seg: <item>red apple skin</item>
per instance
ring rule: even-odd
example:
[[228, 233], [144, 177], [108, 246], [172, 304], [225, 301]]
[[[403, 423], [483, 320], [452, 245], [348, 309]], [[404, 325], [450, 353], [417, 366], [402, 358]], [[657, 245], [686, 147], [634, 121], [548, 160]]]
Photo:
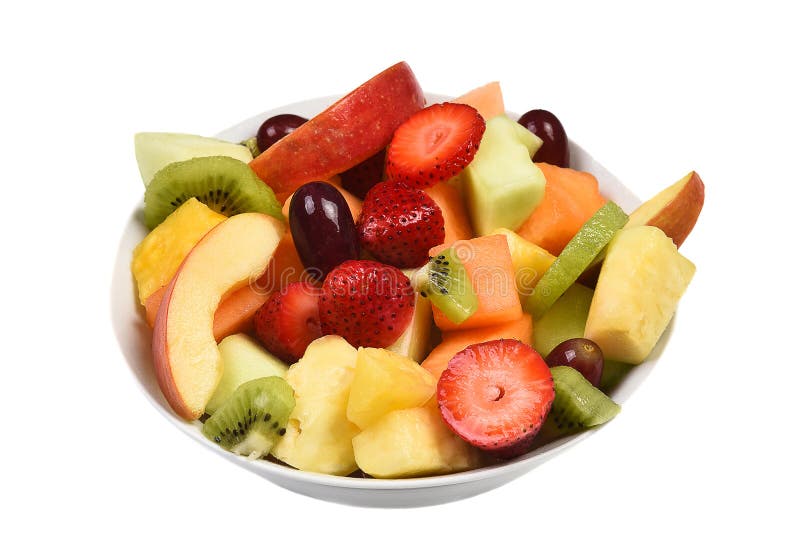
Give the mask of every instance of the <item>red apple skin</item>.
[[305, 123], [250, 162], [250, 166], [263, 181], [272, 188], [281, 203], [301, 185], [310, 181], [325, 180], [362, 162], [386, 147], [398, 126], [425, 105], [424, 94], [413, 72], [405, 62], [400, 62], [385, 70], [360, 86]]
[[670, 237], [678, 248], [681, 246], [694, 227], [704, 204], [704, 183], [696, 172], [692, 171], [690, 179], [674, 198], [670, 201], [645, 224], [660, 228], [666, 235]]
[[168, 354], [167, 331], [167, 323], [169, 304], [177, 277], [173, 277], [172, 281], [167, 286], [157, 313], [153, 331], [153, 337], [152, 348], [157, 381], [164, 396], [175, 412], [181, 417], [187, 420], [193, 420], [198, 417], [183, 401], [173, 376]]

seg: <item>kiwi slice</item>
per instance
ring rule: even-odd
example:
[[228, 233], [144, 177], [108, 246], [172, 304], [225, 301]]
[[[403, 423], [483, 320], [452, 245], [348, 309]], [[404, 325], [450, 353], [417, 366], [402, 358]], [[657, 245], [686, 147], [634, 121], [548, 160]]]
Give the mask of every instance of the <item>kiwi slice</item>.
[[537, 436], [537, 442], [546, 442], [592, 427], [602, 424], [614, 418], [619, 412], [621, 407], [601, 391], [593, 386], [579, 371], [567, 366], [556, 366], [551, 369], [555, 392], [555, 397], [547, 418]]
[[227, 156], [208, 156], [172, 163], [157, 172], [146, 188], [144, 213], [145, 223], [150, 229], [154, 228], [185, 201], [194, 197], [219, 213], [230, 216], [246, 212], [255, 212], [268, 214], [282, 221], [281, 207], [271, 188], [264, 183], [247, 164]]
[[431, 258], [426, 266], [420, 270], [415, 278], [415, 287], [422, 297], [429, 298], [432, 304], [442, 311], [449, 320], [456, 324], [460, 324], [474, 313], [478, 306], [478, 300], [469, 277], [463, 265], [451, 248], [443, 251], [436, 256]]
[[525, 304], [525, 309], [536, 320], [540, 319], [556, 301], [580, 276], [592, 263], [610, 241], [616, 232], [626, 224], [628, 217], [622, 209], [612, 201], [608, 201], [585, 223], [573, 237], [537, 283], [532, 294], [528, 298]]
[[224, 448], [237, 454], [258, 458], [267, 455], [279, 438], [285, 434], [287, 421], [295, 405], [293, 389], [283, 378], [271, 376], [256, 379], [246, 382], [237, 388], [231, 397], [206, 420], [202, 429], [204, 435]]

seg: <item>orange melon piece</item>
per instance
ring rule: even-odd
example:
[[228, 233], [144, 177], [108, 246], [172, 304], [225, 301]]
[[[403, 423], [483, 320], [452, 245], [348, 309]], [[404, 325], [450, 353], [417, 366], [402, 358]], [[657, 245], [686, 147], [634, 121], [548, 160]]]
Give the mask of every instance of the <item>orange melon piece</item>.
[[[452, 247], [457, 247], [456, 253], [460, 257], [478, 299], [478, 308], [468, 319], [457, 325], [449, 320], [437, 307], [433, 306], [434, 321], [441, 331], [472, 329], [517, 320], [522, 316], [522, 310], [515, 283], [515, 273], [507, 239], [502, 235], [488, 235], [468, 240], [455, 242]], [[430, 255], [435, 256], [442, 250], [449, 247], [441, 245], [430, 249]]]
[[531, 316], [524, 314], [518, 320], [482, 328], [460, 331], [444, 332], [442, 342], [433, 349], [421, 365], [438, 379], [447, 366], [453, 356], [468, 346], [477, 343], [498, 339], [516, 339], [528, 344], [533, 343], [533, 324]]
[[499, 82], [495, 81], [474, 89], [455, 99], [454, 102], [470, 105], [476, 109], [486, 121], [487, 120], [497, 115], [505, 114], [505, 109], [502, 92]]
[[458, 189], [452, 185], [446, 182], [441, 182], [425, 190], [425, 191], [441, 209], [444, 222], [445, 234], [444, 247], [450, 247], [455, 241], [471, 239], [474, 235], [467, 212]]
[[[286, 232], [277, 247], [266, 271], [256, 282], [243, 287], [224, 297], [215, 313], [214, 324], [214, 337], [218, 342], [229, 335], [242, 332], [249, 332], [253, 327], [253, 318], [258, 309], [266, 302], [272, 292], [301, 279], [304, 268], [298, 256], [290, 233]], [[153, 293], [145, 302], [145, 316], [149, 326], [153, 326], [166, 286]]]
[[[356, 221], [361, 212], [362, 200], [352, 194], [342, 187], [340, 177], [337, 175], [328, 180], [343, 196], [352, 214], [354, 221]], [[282, 207], [282, 212], [288, 221], [289, 213], [289, 207], [293, 194], [291, 194], [284, 203]]]
[[546, 179], [545, 193], [541, 202], [528, 219], [517, 229], [517, 233], [522, 237], [545, 249], [557, 257], [566, 245], [590, 217], [606, 203], [606, 199], [600, 194], [597, 179], [591, 174], [567, 168], [562, 168], [544, 163], [535, 163], [543, 172]]

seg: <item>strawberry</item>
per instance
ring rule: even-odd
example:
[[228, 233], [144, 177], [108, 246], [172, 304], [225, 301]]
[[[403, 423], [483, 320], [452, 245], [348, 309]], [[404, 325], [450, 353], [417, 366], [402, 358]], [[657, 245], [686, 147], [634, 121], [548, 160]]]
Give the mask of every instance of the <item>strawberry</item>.
[[363, 200], [370, 189], [382, 180], [386, 153], [385, 149], [352, 168], [344, 172], [340, 173], [342, 187], [357, 197]]
[[549, 411], [555, 396], [552, 375], [545, 361], [533, 348], [516, 340], [499, 339], [471, 345], [454, 356], [438, 381], [437, 396], [440, 411], [444, 420], [456, 434], [473, 445], [499, 457], [508, 458], [527, 452]]
[[280, 291], [275, 291], [256, 313], [254, 319], [256, 335], [268, 351], [290, 364], [299, 360], [303, 355], [308, 345], [314, 340], [322, 336], [320, 324], [318, 301], [320, 290], [309, 282], [294, 282], [287, 285]]
[[414, 306], [414, 292], [408, 278], [397, 268], [370, 260], [347, 260], [332, 270], [325, 278], [319, 301], [321, 329], [324, 335], [335, 334], [341, 336], [354, 346], [382, 348], [392, 344], [407, 328], [412, 318]]
[[401, 268], [419, 267], [427, 262], [429, 249], [444, 242], [444, 219], [440, 208], [424, 191], [411, 188], [405, 182], [380, 182], [369, 191], [362, 205], [362, 209], [356, 227], [361, 247], [369, 252], [379, 261]]
[[386, 174], [389, 180], [405, 181], [414, 187], [423, 189], [454, 176], [463, 170], [473, 159], [485, 130], [485, 121], [475, 109], [465, 104], [446, 103], [432, 105], [415, 113], [397, 128], [387, 149]]

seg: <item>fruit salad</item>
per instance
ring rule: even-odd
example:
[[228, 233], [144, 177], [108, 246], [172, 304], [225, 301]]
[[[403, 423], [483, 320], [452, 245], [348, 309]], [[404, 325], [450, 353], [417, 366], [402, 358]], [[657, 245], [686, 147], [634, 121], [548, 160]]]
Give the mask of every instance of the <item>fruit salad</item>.
[[696, 269], [678, 250], [697, 221], [704, 199], [704, 183], [693, 171], [629, 214], [603, 195], [594, 176], [570, 167], [570, 145], [564, 126], [552, 112], [535, 108], [516, 120], [506, 113], [499, 82], [488, 83], [447, 102], [429, 104], [410, 66], [401, 62], [376, 75], [314, 117], [275, 115], [239, 144], [187, 134], [141, 133], [135, 136], [136, 155], [145, 188], [142, 223], [151, 231], [134, 250], [131, 267], [143, 316], [151, 327], [153, 364], [161, 391], [177, 415], [200, 426], [205, 437], [231, 453], [329, 475], [395, 478], [439, 475], [468, 470], [523, 455], [545, 444], [608, 422], [621, 408], [610, 396], [629, 370], [650, 356]]

